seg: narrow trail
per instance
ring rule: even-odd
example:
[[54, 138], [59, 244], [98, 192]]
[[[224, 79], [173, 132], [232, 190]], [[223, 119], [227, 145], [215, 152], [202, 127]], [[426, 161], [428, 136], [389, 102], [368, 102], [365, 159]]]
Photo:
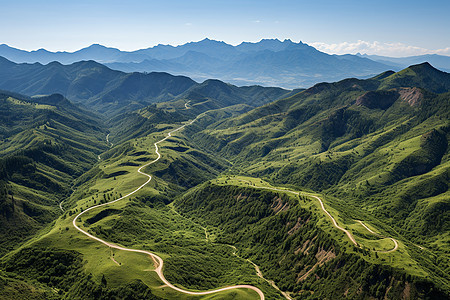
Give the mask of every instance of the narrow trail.
[[119, 266], [121, 265], [120, 263], [115, 260], [113, 251], [110, 247], [110, 259]]
[[[228, 244], [222, 244], [220, 245], [225, 245], [233, 249], [233, 250], [232, 254], [237, 257], [248, 262], [253, 265], [254, 269], [255, 269], [256, 275], [268, 283], [274, 288], [278, 291], [288, 300], [293, 300], [289, 295], [289, 294], [281, 290], [276, 284], [273, 280], [270, 280], [264, 277], [262, 272], [259, 267], [259, 266], [249, 259], [244, 258], [240, 256], [237, 254], [238, 250], [236, 246]], [[197, 226], [201, 227], [204, 230], [205, 234], [205, 238], [206, 242], [211, 242], [213, 245], [214, 243], [209, 240], [209, 235], [206, 227], [205, 227], [200, 224], [196, 223], [190, 219], [185, 217], [172, 208], [172, 211], [181, 217], [186, 219], [187, 220], [188, 220]]]
[[[354, 245], [359, 246], [358, 244], [350, 232], [338, 225], [336, 221], [331, 215], [325, 208], [323, 202], [318, 196], [302, 193], [295, 191], [276, 188], [268, 187], [261, 187], [255, 186], [253, 185], [254, 188], [263, 189], [265, 189], [277, 191], [291, 193], [297, 195], [306, 195], [314, 198], [318, 200], [320, 204], [322, 209], [328, 216], [332, 221], [335, 227], [344, 232], [349, 238], [352, 242]], [[252, 182], [246, 181], [244, 181], [250, 183]]]
[[[193, 120], [169, 132], [166, 137], [154, 143], [155, 149], [155, 153], [158, 155], [156, 159], [140, 167], [136, 172], [148, 177], [148, 180], [136, 189], [124, 196], [112, 201], [105, 203], [93, 206], [80, 213], [74, 218], [72, 223], [75, 228], [86, 236], [111, 248], [129, 252], [142, 253], [150, 256], [155, 262], [156, 267], [154, 271], [156, 272], [162, 282], [168, 287], [176, 291], [186, 294], [198, 296], [211, 294], [234, 289], [250, 289], [258, 293], [260, 300], [264, 300], [265, 298], [264, 293], [257, 287], [250, 285], [240, 285], [228, 286], [209, 291], [195, 292], [186, 290], [175, 286], [166, 279], [163, 273], [163, 266], [164, 262], [162, 258], [151, 252], [145, 250], [126, 248], [106, 241], [91, 234], [79, 227], [76, 223], [77, 219], [87, 212], [93, 209], [111, 204], [122, 200], [134, 194], [140, 190], [152, 180], [152, 176], [140, 170], [146, 167], [157, 162], [161, 158], [161, 154], [159, 152], [158, 144], [168, 139], [174, 133], [195, 122], [202, 114], [200, 114]], [[107, 138], [109, 144], [109, 135], [108, 133]]]
[[268, 283], [274, 288], [278, 291], [288, 300], [293, 300], [287, 293], [282, 291], [276, 284], [273, 280], [266, 279], [263, 275], [262, 271], [260, 270], [259, 266], [249, 259], [246, 259], [242, 257], [237, 254], [237, 249], [234, 245], [224, 244], [230, 247], [234, 250], [232, 254], [237, 257], [241, 259], [245, 260], [251, 264], [252, 264], [255, 269], [257, 276], [264, 280]]
[[[307, 196], [312, 197], [319, 201], [321, 208], [328, 216], [332, 221], [335, 227], [344, 232], [348, 237], [354, 245], [360, 247], [353, 236], [349, 231], [342, 227], [338, 225], [336, 221], [333, 217], [325, 208], [322, 199], [317, 196], [290, 190], [268, 187], [263, 187], [255, 186], [252, 182], [245, 180], [240, 181], [246, 182], [255, 188], [262, 189], [272, 190], [277, 191], [289, 193], [297, 195], [303, 195]], [[395, 251], [398, 249], [398, 241], [391, 237], [385, 237], [373, 231], [369, 228], [360, 220], [354, 220], [358, 222], [370, 232], [375, 235], [384, 238], [388, 238], [392, 240], [394, 244], [394, 248], [390, 250], [384, 251], [375, 251], [381, 253], [387, 253]]]
[[108, 144], [110, 148], [114, 145], [114, 144], [109, 141], [109, 137], [110, 133], [108, 133], [106, 137], [107, 144]]
[[[111, 146], [109, 140], [109, 134], [110, 136], [109, 132], [106, 136], [106, 142], [108, 147], [109, 145], [110, 149], [113, 145], [111, 142]], [[99, 162], [101, 160], [101, 156], [99, 155], [98, 154], [98, 158]]]
[[281, 290], [276, 284], [273, 280], [266, 279], [263, 275], [263, 274], [258, 265], [257, 265], [252, 261], [248, 259], [246, 260], [253, 265], [257, 274], [257, 276], [264, 280], [268, 283], [274, 288], [278, 291], [288, 300], [293, 300], [289, 295], [289, 294]]
[[387, 253], [392, 252], [398, 249], [398, 242], [394, 238], [382, 236], [382, 235], [377, 233], [373, 231], [360, 220], [355, 220], [358, 222], [366, 229], [371, 233], [381, 238], [389, 238], [394, 244], [394, 248], [390, 250], [377, 251], [375, 252], [383, 253]]

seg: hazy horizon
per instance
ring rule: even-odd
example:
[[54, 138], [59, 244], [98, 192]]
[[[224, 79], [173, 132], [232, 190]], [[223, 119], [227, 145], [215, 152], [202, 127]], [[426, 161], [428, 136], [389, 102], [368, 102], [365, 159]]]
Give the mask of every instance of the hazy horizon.
[[[375, 55], [391, 57], [401, 57], [416, 56], [428, 54], [436, 54], [450, 57], [450, 49], [440, 49], [437, 51], [399, 44], [395, 45], [385, 45], [388, 49], [384, 49], [380, 51], [365, 51], [363, 47], [357, 47], [363, 45], [372, 45], [381, 48], [378, 42], [372, 43], [361, 41], [354, 43], [329, 44], [318, 42], [310, 43], [300, 40], [296, 41], [288, 38], [284, 39], [274, 38], [263, 38], [256, 41], [243, 41], [236, 43], [231, 43], [219, 40], [215, 40], [216, 41], [225, 43], [233, 46], [237, 46], [243, 43], [258, 43], [264, 40], [278, 40], [282, 42], [286, 40], [290, 40], [295, 43], [302, 42], [314, 47], [318, 50], [330, 54], [335, 54], [339, 55], [346, 54], [360, 54]], [[73, 53], [92, 46], [97, 45], [103, 46], [107, 48], [111, 48], [126, 52], [131, 52], [144, 49], [152, 48], [160, 45], [176, 47], [190, 43], [196, 43], [206, 39], [214, 40], [210, 38], [206, 37], [200, 40], [193, 40], [178, 44], [164, 44], [160, 43], [141, 48], [127, 50], [105, 44], [95, 43], [86, 45], [74, 50], [53, 50], [45, 48], [27, 49], [20, 48], [6, 43], [0, 43], [0, 45], [6, 45], [13, 48], [30, 52], [36, 52], [34, 51], [44, 50], [55, 53]], [[401, 53], [397, 55], [389, 53], [389, 46], [390, 47], [400, 47], [407, 50], [403, 55]]]
[[265, 38], [291, 39], [296, 42], [302, 41], [324, 52], [332, 54], [363, 53], [398, 57], [425, 54], [450, 55], [450, 37], [448, 30], [450, 23], [447, 13], [450, 9], [450, 2], [441, 0], [424, 3], [420, 1], [379, 1], [376, 5], [353, 0], [340, 2], [325, 0], [315, 2], [287, 0], [281, 2], [244, 0], [245, 1], [215, 1], [195, 0], [187, 2], [179, 0], [166, 2], [133, 0], [128, 2], [99, 0], [94, 2], [85, 0], [74, 2], [64, 2], [53, 0], [38, 1], [20, 0], [3, 2], [4, 15], [0, 22], [1, 43], [5, 43], [12, 47], [29, 51], [43, 48], [50, 51], [65, 51], [72, 52], [93, 44], [99, 44], [127, 51], [147, 48], [160, 44], [179, 45], [208, 38], [236, 45], [243, 41], [256, 42]]

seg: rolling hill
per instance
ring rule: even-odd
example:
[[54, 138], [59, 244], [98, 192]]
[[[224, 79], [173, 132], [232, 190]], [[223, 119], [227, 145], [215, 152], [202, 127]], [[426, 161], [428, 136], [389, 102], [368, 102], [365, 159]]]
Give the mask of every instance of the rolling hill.
[[97, 160], [97, 155], [107, 148], [104, 138], [106, 130], [102, 121], [96, 116], [75, 106], [61, 95], [57, 94], [43, 97], [31, 98], [13, 93], [0, 91], [0, 119], [1, 125], [0, 138], [2, 142], [0, 148], [0, 163], [1, 207], [0, 211], [2, 255], [33, 235], [46, 224], [50, 222], [59, 215], [60, 210], [59, 203], [66, 197], [71, 194], [71, 189], [74, 179], [90, 169]]
[[[444, 258], [448, 252], [449, 196], [448, 192], [449, 170], [449, 127], [450, 74], [436, 70], [428, 63], [412, 66], [397, 73], [387, 72], [368, 80], [349, 79], [334, 83], [322, 83], [288, 98], [276, 101], [227, 120], [208, 125], [201, 131], [192, 131], [189, 136], [200, 146], [233, 162], [230, 174], [245, 175], [264, 179], [274, 184], [320, 192], [329, 196], [330, 205], [339, 211], [344, 221], [351, 223], [361, 219], [370, 220], [388, 232], [395, 233], [403, 242], [411, 244], [410, 255], [432, 278], [447, 287], [449, 278], [445, 274], [449, 267]], [[430, 262], [435, 255], [442, 258], [435, 264]], [[193, 207], [183, 208], [192, 212]], [[432, 254], [419, 249], [428, 249]]]
[[89, 109], [93, 109], [103, 114], [110, 115], [120, 112], [134, 110], [140, 108], [157, 101], [169, 100], [197, 83], [187, 77], [175, 76], [164, 73], [152, 73], [148, 74], [136, 73], [125, 73], [113, 70], [93, 61], [83, 61], [68, 65], [63, 65], [57, 62], [53, 62], [46, 65], [37, 64], [15, 64], [1, 57], [0, 62], [0, 88], [28, 95], [45, 95], [55, 93], [59, 93], [75, 102], [80, 103]]
[[[234, 161], [247, 172], [256, 176], [267, 176], [275, 182], [310, 188], [317, 191], [331, 191], [348, 196], [353, 185], [356, 194], [361, 193], [361, 197], [371, 197], [387, 190], [406, 178], [424, 174], [436, 169], [440, 170], [436, 176], [446, 176], [446, 162], [449, 112], [448, 94], [450, 90], [450, 75], [437, 70], [427, 63], [410, 67], [397, 73], [388, 73], [366, 80], [351, 79], [329, 84], [324, 82], [293, 96], [260, 107], [241, 115], [213, 125], [193, 136], [198, 143], [221, 154], [225, 157]], [[424, 160], [416, 160], [421, 154]]]
[[[52, 212], [42, 224], [48, 224], [45, 230], [32, 232], [34, 238], [24, 243], [16, 242], [0, 261], [0, 296], [14, 294], [31, 298], [34, 292], [47, 299], [73, 298], [188, 299], [261, 299], [256, 293], [242, 288], [203, 296], [188, 295], [167, 286], [155, 272], [161, 264], [147, 255], [149, 251], [164, 260], [163, 272], [166, 279], [183, 290], [203, 291], [239, 284], [251, 285], [262, 291], [267, 299], [447, 299], [450, 294], [448, 254], [449, 194], [449, 125], [450, 75], [427, 64], [411, 66], [398, 72], [388, 71], [365, 80], [352, 78], [332, 83], [321, 83], [305, 90], [287, 91], [279, 88], [237, 87], [214, 79], [192, 85], [169, 100], [114, 116], [103, 125], [95, 116], [77, 108], [59, 95], [35, 99], [6, 93], [4, 105], [26, 108], [30, 117], [21, 123], [18, 117], [0, 123], [14, 125], [1, 127], [12, 155], [16, 155], [12, 140], [19, 142], [21, 133], [31, 129], [40, 134], [69, 129], [52, 120], [37, 127], [34, 122], [43, 110], [54, 112], [47, 115], [66, 125], [66, 117], [73, 115], [69, 131], [75, 136], [81, 129], [88, 146], [82, 159], [78, 156], [68, 157], [65, 152], [55, 154], [78, 172], [59, 174], [62, 192], [69, 184], [73, 191], [64, 201], [64, 212], [56, 213], [58, 197], [46, 204]], [[11, 176], [0, 169], [10, 183], [33, 170], [33, 161], [21, 157], [16, 162], [19, 175]], [[44, 171], [63, 170], [48, 159], [34, 162]], [[12, 197], [6, 188], [5, 207], [11, 207]], [[263, 46], [278, 50], [279, 43], [269, 43]], [[52, 187], [36, 187], [36, 195]], [[107, 146], [102, 140], [106, 132], [110, 133]], [[246, 45], [245, 51], [251, 51], [255, 45]], [[81, 234], [75, 224], [89, 235]], [[54, 135], [47, 137], [53, 143]]]
[[0, 57], [0, 88], [32, 96], [59, 93], [71, 100], [89, 109], [109, 117], [143, 108], [153, 103], [183, 99], [182, 107], [184, 102], [191, 101], [193, 105], [199, 102], [209, 102], [210, 107], [224, 107], [232, 104], [243, 103], [255, 107], [283, 97], [290, 91], [279, 88], [267, 88], [259, 86], [239, 87], [224, 83], [217, 80], [209, 80], [200, 84], [185, 76], [175, 76], [165, 73], [126, 73], [112, 70], [94, 61], [83, 61], [68, 65], [63, 65], [57, 62], [42, 65], [38, 63], [32, 64], [17, 64]]

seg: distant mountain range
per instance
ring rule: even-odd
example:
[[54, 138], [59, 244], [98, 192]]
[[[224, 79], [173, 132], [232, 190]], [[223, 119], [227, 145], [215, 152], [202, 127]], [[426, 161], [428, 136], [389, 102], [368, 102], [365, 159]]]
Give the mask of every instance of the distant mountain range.
[[[198, 81], [214, 78], [238, 85], [251, 85], [276, 86], [287, 88], [309, 87], [320, 82], [330, 82], [350, 77], [367, 78], [391, 69], [399, 70], [405, 67], [405, 62], [389, 58], [360, 55], [330, 55], [322, 52], [302, 42], [297, 43], [290, 40], [264, 39], [256, 43], [244, 42], [236, 46], [208, 39], [197, 42], [191, 42], [180, 46], [162, 45], [130, 52], [95, 44], [74, 52], [52, 52], [42, 49], [35, 51], [27, 51], [16, 49], [4, 44], [0, 46], [0, 55], [17, 63], [37, 63], [46, 64], [55, 61], [65, 64], [70, 64], [84, 60], [93, 60], [106, 65], [112, 69], [128, 72], [166, 72], [177, 75], [184, 75]], [[442, 56], [432, 56], [436, 59], [432, 62], [436, 67], [448, 69], [450, 58]], [[414, 57], [406, 65], [424, 62], [428, 58], [422, 57]]]
[[391, 57], [374, 55], [360, 54], [358, 52], [357, 56], [370, 59], [381, 63], [394, 66], [398, 68], [405, 68], [411, 65], [418, 64], [425, 62], [427, 62], [439, 69], [446, 72], [450, 72], [450, 56], [445, 56], [434, 54], [429, 54], [416, 56], [402, 57]]

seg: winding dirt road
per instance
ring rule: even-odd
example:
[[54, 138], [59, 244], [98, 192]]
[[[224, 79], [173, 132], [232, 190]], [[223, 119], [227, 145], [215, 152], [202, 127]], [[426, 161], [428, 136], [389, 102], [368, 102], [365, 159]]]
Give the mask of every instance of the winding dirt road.
[[[295, 191], [288, 190], [276, 188], [267, 187], [263, 187], [253, 186], [255, 188], [261, 189], [265, 189], [283, 192], [291, 193], [296, 195], [300, 195], [300, 194], [309, 196], [314, 198], [318, 200], [320, 204], [322, 209], [328, 216], [332, 221], [335, 227], [344, 232], [349, 238], [356, 246], [360, 246], [358, 244], [350, 232], [338, 225], [336, 221], [331, 215], [325, 208], [323, 202], [319, 197], [312, 195], [302, 193]], [[250, 183], [252, 183], [248, 181], [244, 181]]]
[[[81, 228], [76, 223], [77, 219], [85, 213], [93, 209], [114, 203], [124, 199], [136, 193], [151, 181], [152, 176], [143, 172], [142, 169], [157, 162], [161, 158], [161, 154], [159, 152], [158, 144], [168, 139], [174, 133], [195, 122], [202, 114], [201, 114], [188, 123], [181, 126], [176, 129], [169, 132], [166, 137], [154, 143], [155, 149], [155, 153], [158, 155], [156, 159], [142, 166], [138, 169], [138, 173], [148, 177], [147, 181], [136, 189], [128, 194], [115, 200], [106, 203], [93, 206], [78, 214], [73, 220], [73, 226], [79, 231], [90, 238], [99, 242], [111, 248], [131, 252], [142, 253], [148, 255], [156, 262], [157, 266], [155, 270], [161, 281], [168, 287], [179, 292], [186, 294], [198, 296], [211, 294], [224, 291], [236, 289], [250, 289], [258, 293], [260, 300], [264, 300], [265, 298], [264, 293], [257, 287], [250, 285], [239, 285], [229, 286], [209, 291], [197, 292], [189, 291], [175, 286], [166, 279], [163, 273], [163, 266], [164, 262], [162, 258], [151, 252], [143, 250], [127, 248], [110, 243], [89, 233]], [[108, 140], [109, 133], [106, 139]]]
[[[338, 225], [335, 219], [331, 215], [325, 208], [322, 199], [317, 196], [284, 189], [268, 187], [262, 187], [254, 186], [252, 182], [245, 180], [240, 181], [246, 182], [252, 185], [252, 187], [260, 189], [265, 189], [289, 193], [297, 195], [303, 195], [307, 196], [312, 197], [319, 201], [321, 208], [328, 216], [332, 221], [335, 227], [344, 232], [348, 237], [354, 245], [360, 247], [350, 232], [344, 228]], [[394, 244], [394, 248], [390, 250], [384, 251], [375, 251], [381, 253], [387, 253], [395, 251], [398, 249], [398, 241], [391, 237], [385, 237], [373, 231], [369, 228], [360, 220], [354, 220], [358, 222], [370, 232], [375, 235], [384, 238], [388, 238], [392, 240]]]
[[114, 144], [109, 141], [109, 134], [110, 136], [109, 132], [106, 137], [107, 145], [109, 145], [109, 147], [112, 147], [113, 145]]
[[373, 231], [368, 227], [360, 220], [355, 220], [358, 222], [366, 229], [371, 233], [381, 238], [389, 238], [394, 244], [394, 248], [390, 250], [382, 251], [375, 251], [378, 252], [383, 253], [387, 253], [395, 251], [398, 249], [398, 242], [394, 238], [388, 237], [383, 236]]
[[324, 207], [323, 201], [318, 197], [313, 195], [309, 195], [312, 197], [318, 200], [320, 203], [322, 210], [327, 214], [334, 224], [334, 226], [345, 233], [353, 243], [357, 246], [359, 246], [358, 244], [350, 232], [343, 228], [338, 225], [336, 221], [331, 215]]

